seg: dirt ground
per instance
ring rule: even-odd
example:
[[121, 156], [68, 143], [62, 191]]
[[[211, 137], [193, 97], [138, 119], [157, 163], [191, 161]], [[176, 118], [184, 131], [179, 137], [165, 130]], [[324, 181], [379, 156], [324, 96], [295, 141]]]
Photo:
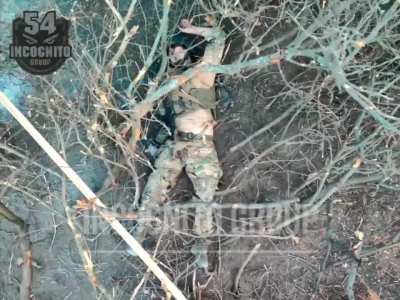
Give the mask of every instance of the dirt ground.
[[[355, 276], [350, 288], [354, 290], [357, 300], [400, 299], [400, 204], [396, 193], [368, 182], [363, 188], [347, 189], [334, 193], [309, 223], [303, 223], [300, 231], [292, 224], [276, 232], [267, 232], [253, 236], [223, 234], [212, 239], [208, 274], [195, 268], [190, 250], [194, 238], [175, 232], [168, 232], [147, 243], [146, 248], [153, 253], [160, 264], [190, 299], [346, 299], [346, 291], [349, 287], [349, 278]], [[312, 141], [287, 143], [268, 152], [262, 152], [280, 139], [294, 137], [311, 128], [313, 115], [302, 112], [273, 126], [238, 150], [230, 151], [233, 147], [284, 113], [298, 95], [289, 93], [287, 97], [275, 97], [287, 88], [287, 81], [297, 85], [307, 85], [315, 79], [316, 74], [287, 63], [283, 63], [247, 76], [225, 76], [224, 82], [229, 98], [228, 105], [223, 98], [218, 105], [215, 143], [224, 173], [215, 201], [221, 204], [236, 203], [257, 204], [278, 203], [285, 199], [291, 199], [299, 187], [311, 176], [322, 169], [328, 159], [321, 145]], [[9, 208], [29, 223], [34, 261], [33, 299], [43, 300], [76, 299], [96, 299], [96, 294], [87, 278], [71, 232], [67, 224], [57, 184], [52, 183], [52, 173], [32, 165], [33, 159], [46, 166], [48, 163], [34, 144], [22, 131], [17, 129], [6, 135], [0, 135], [9, 142], [14, 142], [28, 157], [22, 164], [16, 155], [9, 158], [14, 167], [27, 174], [22, 181], [16, 181], [14, 186], [23, 185], [24, 189], [9, 188], [6, 194], [0, 194]], [[165, 292], [141, 262], [127, 251], [125, 244], [104, 224], [94, 223], [97, 227], [85, 227], [84, 232], [100, 281], [115, 299], [130, 299], [136, 287], [142, 285], [136, 299], [165, 299]], [[18, 298], [21, 274], [19, 249], [15, 226], [0, 219], [0, 299], [13, 300]], [[132, 202], [133, 184], [131, 179], [121, 178], [116, 186], [102, 196], [102, 200], [110, 207]], [[191, 184], [183, 175], [170, 197], [180, 202], [191, 197]], [[227, 61], [240, 51], [240, 42], [235, 41]], [[10, 170], [0, 167], [0, 181], [9, 179]], [[309, 197], [314, 190], [296, 194], [300, 201]], [[125, 220], [124, 225], [133, 232], [134, 222]], [[87, 215], [77, 221], [82, 225], [90, 219]], [[337, 139], [332, 138], [333, 150], [339, 143]], [[318, 111], [318, 104], [311, 103], [312, 110]], [[144, 168], [142, 182], [149, 169]], [[47, 133], [50, 137], [54, 132], [49, 129]], [[34, 121], [40, 125], [40, 116]], [[346, 128], [341, 128], [340, 134], [346, 132]], [[259, 250], [251, 256], [254, 247]]]
[[[400, 299], [399, 288], [400, 261], [398, 241], [399, 213], [395, 192], [379, 191], [376, 187], [368, 185], [364, 188], [335, 194], [304, 232], [297, 235], [298, 239], [290, 239], [282, 240], [271, 237], [250, 238], [242, 237], [217, 245], [221, 252], [216, 259], [218, 263], [217, 273], [206, 289], [206, 299], [275, 299], [346, 299], [345, 286], [355, 260], [352, 249], [359, 241], [356, 236], [357, 230], [364, 233], [362, 249], [365, 253], [360, 261], [356, 261], [358, 272], [354, 287], [356, 299], [374, 299], [374, 292], [382, 299]], [[229, 113], [224, 114], [225, 119], [218, 129], [217, 142], [224, 168], [223, 185], [228, 186], [235, 173], [250, 163], [256, 153], [274, 136], [274, 131], [264, 135], [237, 154], [231, 154], [227, 150], [268, 122], [279, 113], [279, 109], [265, 112], [265, 96], [272, 95], [280, 90], [278, 76], [273, 71], [240, 81], [234, 80], [233, 88], [240, 87], [234, 100], [235, 105]], [[309, 174], [305, 164], [301, 166], [292, 165], [287, 169], [274, 169], [272, 161], [289, 159], [291, 151], [284, 152], [273, 152], [265, 160], [265, 167], [261, 164], [245, 174], [238, 185], [238, 190], [222, 197], [220, 201], [237, 202], [253, 201], [257, 203], [286, 198], [290, 189], [300, 183], [301, 174]], [[240, 292], [234, 292], [233, 287], [238, 271], [257, 242], [261, 244], [260, 252], [253, 257], [240, 278]], [[322, 162], [314, 157], [311, 150], [309, 159], [314, 161], [317, 166]], [[244, 250], [239, 254], [232, 254], [229, 250]], [[263, 95], [258, 93], [259, 89], [268, 92]], [[294, 126], [293, 131], [298, 131], [301, 127]]]
[[[179, 282], [180, 287], [190, 294], [196, 293], [199, 299], [345, 299], [345, 284], [353, 264], [357, 263], [358, 271], [354, 289], [358, 299], [372, 299], [370, 291], [374, 291], [383, 299], [400, 299], [399, 288], [400, 260], [399, 247], [386, 247], [399, 241], [399, 206], [395, 193], [378, 191], [371, 185], [364, 189], [336, 194], [313, 222], [294, 238], [278, 239], [290, 235], [290, 228], [284, 230], [275, 237], [220, 237], [213, 240], [210, 274], [206, 275], [187, 264], [191, 259], [189, 240], [174, 234], [161, 237], [159, 241], [159, 257], [171, 274], [182, 276]], [[271, 71], [246, 79], [225, 78], [227, 87], [236, 91], [233, 95], [233, 107], [218, 113], [220, 122], [217, 128], [216, 142], [224, 173], [220, 188], [221, 194], [216, 199], [221, 203], [263, 203], [287, 198], [289, 193], [288, 180], [293, 183], [309, 171], [295, 163], [292, 169], [276, 169], [269, 161], [279, 159], [283, 161], [293, 154], [293, 149], [271, 153], [258, 165], [241, 176], [236, 183], [237, 189], [232, 189], [232, 178], [254, 159], [256, 153], [266, 145], [274, 135], [273, 131], [262, 136], [238, 152], [230, 153], [229, 149], [254, 131], [275, 118], [281, 109], [265, 111], [267, 96], [258, 91], [274, 93], [278, 90], [269, 84], [267, 89], [265, 83], [273, 81], [278, 87], [277, 74]], [[31, 223], [31, 234], [35, 264], [34, 283], [35, 299], [94, 299], [95, 296], [83, 270], [72, 236], [55, 198], [44, 199], [40, 202], [22, 202], [18, 193], [9, 193], [6, 201], [12, 209]], [[103, 283], [107, 288], [113, 289], [116, 299], [128, 299], [145, 270], [137, 259], [129, 255], [121, 241], [107, 229], [95, 235], [86, 234]], [[1, 225], [1, 299], [15, 299], [18, 294], [19, 269], [18, 264], [18, 250], [14, 234], [15, 228], [2, 220]], [[110, 205], [118, 201], [130, 201], [126, 193], [126, 186], [122, 185], [106, 196], [105, 201]], [[150, 276], [142, 293], [157, 299], [163, 295], [163, 291]], [[233, 289], [239, 269], [257, 243], [261, 244], [259, 251], [246, 266], [239, 279], [239, 290]], [[355, 231], [362, 231], [364, 235], [361, 261], [355, 261], [352, 249], [359, 241], [355, 235]], [[175, 192], [181, 195], [190, 194], [190, 186], [183, 177]], [[193, 273], [204, 286], [193, 288]], [[221, 192], [228, 188], [232, 191], [225, 195]]]

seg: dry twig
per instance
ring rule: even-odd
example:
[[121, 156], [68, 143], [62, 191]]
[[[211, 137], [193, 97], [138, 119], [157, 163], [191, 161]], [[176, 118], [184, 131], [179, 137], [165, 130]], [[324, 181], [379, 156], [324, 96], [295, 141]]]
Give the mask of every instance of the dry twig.
[[[104, 204], [71, 167], [67, 163], [60, 155], [46, 140], [29, 121], [13, 104], [4, 93], [0, 92], [0, 102], [41, 147], [49, 156], [53, 161], [72, 182], [87, 199], [95, 199], [95, 205], [101, 208], [105, 208]], [[99, 210], [99, 213], [132, 249], [149, 268], [171, 294], [178, 300], [186, 298], [180, 290], [161, 269], [157, 264], [141, 245], [121, 224], [116, 218]]]
[[242, 275], [244, 270], [253, 257], [257, 252], [259, 249], [261, 245], [259, 242], [258, 244], [256, 244], [247, 257], [239, 269], [234, 281], [233, 292], [237, 294], [239, 293], [239, 285], [240, 279]]
[[0, 217], [2, 217], [18, 226], [18, 235], [20, 242], [20, 247], [23, 259], [22, 262], [22, 277], [20, 287], [20, 300], [31, 300], [32, 278], [32, 257], [31, 242], [29, 236], [29, 227], [21, 218], [16, 215], [2, 203], [0, 201]]

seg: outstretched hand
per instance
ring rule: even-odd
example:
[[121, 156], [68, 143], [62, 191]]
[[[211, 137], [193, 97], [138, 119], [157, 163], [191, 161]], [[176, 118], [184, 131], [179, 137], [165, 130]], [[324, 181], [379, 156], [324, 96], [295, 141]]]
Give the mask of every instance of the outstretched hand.
[[211, 28], [196, 26], [192, 25], [190, 20], [186, 19], [182, 19], [179, 27], [180, 31], [185, 33], [203, 36], [209, 31], [211, 30]]
[[194, 34], [198, 35], [199, 34], [196, 29], [196, 27], [191, 24], [190, 20], [186, 19], [182, 19], [179, 27], [180, 31], [186, 33], [190, 34]]

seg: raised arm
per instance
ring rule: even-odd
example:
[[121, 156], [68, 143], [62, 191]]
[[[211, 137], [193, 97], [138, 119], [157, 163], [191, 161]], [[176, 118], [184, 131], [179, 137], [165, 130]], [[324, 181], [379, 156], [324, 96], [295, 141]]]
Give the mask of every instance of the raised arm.
[[[226, 35], [220, 28], [216, 27], [211, 28], [209, 27], [201, 27], [192, 25], [188, 20], [185, 19], [181, 21], [181, 25], [180, 30], [183, 32], [203, 36], [208, 43], [203, 57], [198, 65], [198, 66], [207, 65], [219, 65], [222, 59], [224, 51]], [[192, 83], [199, 88], [208, 88], [214, 86], [215, 78], [216, 74], [204, 72], [195, 77], [197, 78], [192, 79]]]

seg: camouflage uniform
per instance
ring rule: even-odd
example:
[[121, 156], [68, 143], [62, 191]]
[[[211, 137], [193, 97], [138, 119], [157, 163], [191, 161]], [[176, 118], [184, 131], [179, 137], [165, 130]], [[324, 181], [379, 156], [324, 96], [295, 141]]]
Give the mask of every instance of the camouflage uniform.
[[[175, 136], [175, 140], [167, 143], [161, 152], [155, 163], [155, 170], [149, 177], [143, 192], [142, 197], [141, 211], [149, 210], [155, 206], [163, 203], [167, 196], [167, 192], [175, 185], [177, 178], [183, 169], [193, 183], [195, 195], [192, 202], [199, 202], [211, 203], [213, 199], [218, 183], [222, 175], [222, 171], [220, 167], [212, 135], [196, 134], [189, 132], [180, 132], [178, 131]], [[215, 86], [203, 88], [194, 88], [193, 83], [190, 81], [181, 87], [180, 92], [175, 92], [171, 93], [170, 97], [174, 104], [174, 109], [178, 118], [180, 114], [184, 114], [201, 110], [210, 110], [216, 107]], [[207, 209], [207, 205], [200, 205], [196, 210], [194, 229], [195, 234], [204, 239], [213, 231], [212, 218], [212, 213], [210, 209]], [[225, 39], [225, 35], [221, 30], [215, 29], [208, 33], [205, 38], [209, 43], [205, 51], [203, 58], [212, 57], [217, 55], [221, 60]], [[145, 227], [149, 225], [145, 220], [138, 226], [143, 239], [145, 232]]]
[[[174, 186], [177, 178], [184, 168], [193, 185], [195, 194], [193, 201], [196, 202], [200, 201], [209, 203], [212, 202], [215, 191], [222, 173], [220, 168], [216, 151], [212, 140], [199, 140], [195, 139], [190, 141], [174, 141], [166, 145], [155, 163], [155, 171], [150, 175], [142, 195], [142, 204], [139, 210], [148, 210], [161, 203], [166, 199], [166, 195], [170, 188]], [[212, 219], [210, 211], [205, 210], [206, 206], [202, 206], [196, 214], [195, 227], [195, 233], [200, 236], [208, 236], [212, 231]], [[204, 220], [196, 217], [203, 216]]]

